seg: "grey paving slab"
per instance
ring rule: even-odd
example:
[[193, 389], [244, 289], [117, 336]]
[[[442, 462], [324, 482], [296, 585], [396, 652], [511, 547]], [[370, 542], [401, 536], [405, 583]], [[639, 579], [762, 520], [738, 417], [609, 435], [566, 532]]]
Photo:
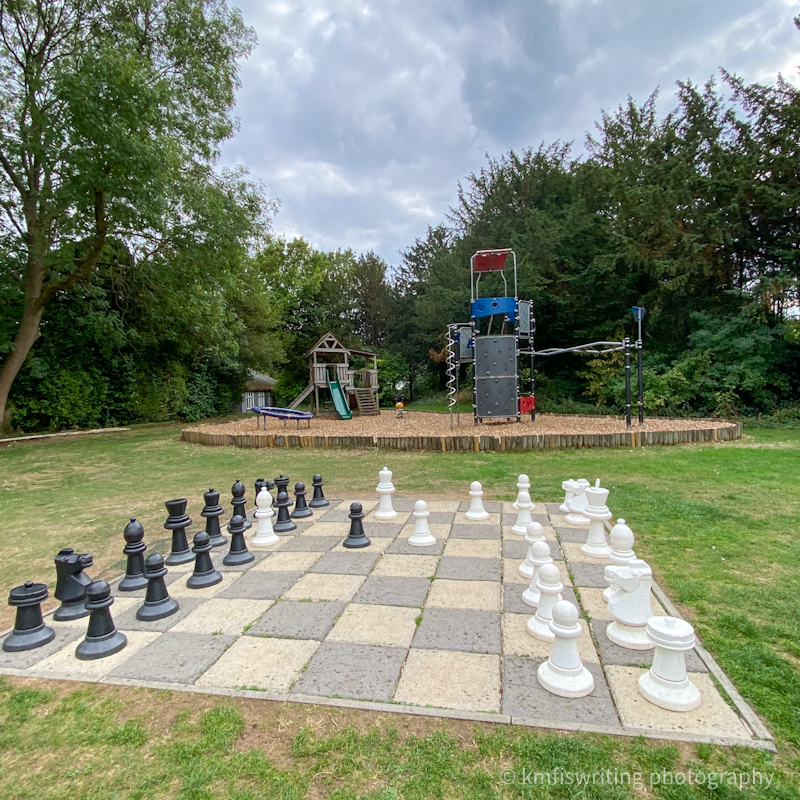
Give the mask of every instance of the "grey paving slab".
[[[537, 522], [544, 527], [550, 527], [550, 520], [548, 515], [543, 513], [531, 513], [531, 522]], [[502, 517], [502, 525], [514, 525], [517, 520], [517, 513], [512, 511], [513, 512], [503, 512]]]
[[[46, 645], [30, 650], [12, 653], [0, 650], [0, 667], [21, 670], [29, 668], [45, 658], [57, 652], [72, 642], [78, 643], [85, 635], [86, 631], [82, 626], [64, 625], [50, 622], [46, 617], [45, 622], [53, 628], [56, 634], [54, 639]], [[88, 623], [88, 616], [85, 621]]]
[[300, 572], [262, 571], [250, 571], [240, 577], [217, 596], [227, 599], [276, 599], [293, 585], [304, 573]]
[[215, 563], [215, 568], [221, 572], [245, 572], [257, 564], [269, 555], [269, 551], [261, 551], [251, 550], [250, 553], [254, 556], [253, 560], [243, 565], [231, 566], [224, 565], [222, 561], [224, 557], [228, 552], [227, 548], [219, 548], [226, 550], [221, 555], [218, 563]]
[[[536, 613], [536, 609], [524, 603], [522, 596], [523, 591], [527, 588], [525, 584], [519, 583], [506, 583], [503, 587], [503, 613], [517, 613], [532, 616]], [[565, 588], [561, 593], [562, 599], [571, 601], [576, 607], [580, 608], [574, 591], [570, 588]]]
[[501, 561], [497, 559], [492, 559], [473, 557], [461, 557], [445, 556], [440, 559], [439, 566], [435, 577], [456, 580], [501, 581]]
[[[498, 513], [502, 512], [502, 502], [498, 501], [485, 501], [484, 499], [483, 506], [485, 511], [489, 513]], [[468, 511], [470, 506], [470, 500], [465, 501], [461, 501], [459, 505], [459, 511], [464, 512]]]
[[314, 536], [297, 536], [285, 542], [278, 547], [279, 550], [285, 552], [328, 552], [346, 537]]
[[393, 497], [393, 508], [399, 512], [410, 512], [414, 510], [416, 500], [409, 498], [399, 497], [395, 494]]
[[490, 611], [459, 609], [428, 608], [424, 610], [421, 622], [412, 643], [412, 648], [439, 650], [448, 650], [489, 654], [499, 654], [501, 646], [501, 615]]
[[334, 508], [319, 516], [317, 520], [327, 522], [349, 522], [349, 508]]
[[353, 603], [414, 607], [423, 607], [431, 583], [428, 578], [408, 577], [370, 576], [353, 599]]
[[263, 616], [246, 631], [245, 635], [254, 636], [264, 636], [294, 639], [310, 639], [322, 641], [330, 631], [336, 619], [343, 611], [347, 604], [340, 602], [309, 602], [293, 600], [281, 600], [273, 605]]
[[587, 541], [588, 531], [588, 527], [556, 527], [555, 530], [561, 541], [582, 544]]
[[501, 525], [474, 523], [454, 523], [451, 528], [450, 538], [459, 539], [501, 539]]
[[351, 551], [347, 552], [326, 552], [308, 571], [314, 573], [361, 575], [366, 575], [371, 571], [379, 557], [380, 553], [357, 552]]
[[614, 727], [621, 727], [602, 669], [599, 665], [590, 664], [586, 665], [594, 677], [595, 687], [591, 694], [582, 698], [563, 698], [547, 691], [538, 683], [537, 672], [542, 660], [515, 656], [505, 656], [503, 660], [503, 688], [502, 713], [520, 717], [545, 719], [571, 726], [590, 724]]
[[390, 701], [408, 651], [404, 648], [380, 647], [329, 642], [323, 642], [311, 660], [308, 668], [293, 688], [293, 693], [326, 697], [336, 696], [363, 700]]
[[605, 562], [590, 563], [570, 561], [569, 568], [573, 578], [574, 586], [583, 587], [600, 588], [605, 589], [608, 585], [604, 578], [604, 572]]
[[[502, 554], [504, 558], [521, 559], [526, 559], [527, 553], [528, 545], [523, 538], [517, 539], [504, 539], [502, 546]], [[551, 557], [555, 560], [564, 560], [564, 556], [557, 542], [548, 541]]]
[[175, 613], [168, 617], [153, 621], [139, 621], [136, 616], [139, 606], [128, 609], [117, 617], [114, 618], [118, 630], [162, 632], [167, 631], [179, 621], [198, 608], [205, 601], [200, 598], [188, 598], [182, 597], [177, 599], [180, 607]]
[[393, 538], [397, 536], [404, 526], [398, 523], [382, 522], [370, 522], [363, 522], [363, 528], [366, 535], [370, 537], [383, 538]]
[[235, 636], [169, 632], [165, 632], [110, 673], [111, 677], [160, 682], [191, 684], [222, 655], [229, 646], [236, 640]]
[[556, 503], [545, 503], [543, 504], [548, 514], [559, 515], [565, 513], [559, 510], [560, 502]]
[[[144, 599], [146, 592], [146, 587], [142, 589], [134, 591], [120, 591], [118, 582], [112, 585], [112, 596], [117, 597], [139, 598]], [[168, 572], [168, 574], [164, 577], [165, 585], [168, 586], [181, 578], [186, 579], [188, 572]], [[189, 571], [190, 573], [194, 564], [189, 564]], [[121, 570], [124, 571], [125, 567], [124, 561]]]
[[[435, 511], [429, 512], [428, 523], [431, 524], [449, 524], [453, 523], [455, 516], [455, 512], [448, 512]], [[414, 519], [413, 517], [408, 521], [413, 523]]]
[[387, 549], [385, 552], [391, 554], [418, 555], [440, 555], [445, 546], [446, 540], [442, 539], [438, 540], [432, 545], [425, 547], [421, 547], [409, 545], [407, 539], [396, 539]]
[[[638, 651], [621, 647], [610, 641], [606, 635], [606, 629], [610, 622], [602, 620], [590, 620], [590, 627], [596, 640], [602, 663], [611, 665], [630, 666], [641, 666], [648, 667], [652, 665], [654, 650]], [[686, 669], [690, 672], [707, 672], [708, 669], [695, 650], [685, 652]]]

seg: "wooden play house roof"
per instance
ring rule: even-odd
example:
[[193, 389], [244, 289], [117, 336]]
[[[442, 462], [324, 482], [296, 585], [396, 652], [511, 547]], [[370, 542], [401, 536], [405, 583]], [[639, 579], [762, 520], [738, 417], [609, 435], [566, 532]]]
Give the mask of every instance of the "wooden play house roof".
[[376, 358], [377, 354], [373, 352], [349, 348], [342, 345], [334, 335], [329, 332], [322, 337], [308, 352], [307, 355], [330, 354], [355, 355], [370, 358]]

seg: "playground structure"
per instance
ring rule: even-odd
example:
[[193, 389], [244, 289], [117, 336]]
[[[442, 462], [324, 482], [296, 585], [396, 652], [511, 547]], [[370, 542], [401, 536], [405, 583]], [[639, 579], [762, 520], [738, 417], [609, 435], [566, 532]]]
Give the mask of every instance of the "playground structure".
[[[470, 259], [471, 318], [469, 323], [450, 323], [447, 328], [447, 389], [451, 428], [455, 409], [456, 424], [460, 426], [460, 414], [456, 402], [460, 364], [473, 364], [473, 413], [475, 426], [487, 420], [521, 420], [522, 413], [530, 413], [531, 421], [535, 421], [535, 358], [569, 353], [597, 355], [623, 351], [625, 362], [626, 408], [626, 428], [631, 429], [631, 347], [636, 348], [638, 365], [638, 406], [639, 426], [644, 425], [643, 400], [643, 354], [641, 328], [644, 308], [633, 307], [634, 318], [639, 324], [639, 337], [633, 344], [627, 336], [621, 342], [600, 341], [570, 347], [535, 350], [536, 323], [532, 301], [518, 299], [516, 255], [512, 249], [506, 248], [477, 251]], [[502, 279], [503, 294], [480, 298], [480, 278], [496, 274]], [[529, 394], [520, 395], [519, 356], [528, 357], [530, 369]], [[513, 295], [509, 293], [506, 271], [509, 255], [513, 268]], [[499, 332], [492, 333], [496, 317], [500, 319]], [[496, 280], [493, 287], [500, 288]]]
[[[309, 358], [309, 385], [290, 403], [289, 410], [295, 410], [313, 391], [316, 416], [320, 416], [320, 389], [325, 389], [330, 392], [335, 410], [340, 419], [351, 419], [353, 415], [352, 410], [355, 405], [361, 415], [376, 415], [380, 413], [378, 401], [377, 353], [347, 348], [339, 342], [332, 333], [326, 333], [307, 354]], [[357, 370], [351, 369], [350, 356], [357, 356], [372, 360], [372, 368]]]

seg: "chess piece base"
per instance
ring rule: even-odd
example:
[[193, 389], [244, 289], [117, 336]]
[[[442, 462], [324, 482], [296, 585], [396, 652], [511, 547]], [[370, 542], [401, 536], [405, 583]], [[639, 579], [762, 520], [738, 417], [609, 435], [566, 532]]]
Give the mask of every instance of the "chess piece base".
[[585, 526], [590, 524], [590, 520], [582, 515], [574, 512], [571, 512], [566, 515], [565, 520], [568, 524], [578, 525]]
[[532, 578], [534, 568], [529, 564], [525, 561], [523, 561], [518, 568], [519, 573], [528, 579]]
[[170, 597], [164, 600], [149, 605], [146, 601], [137, 611], [136, 616], [137, 620], [144, 621], [153, 621], [165, 618], [172, 615], [179, 610], [179, 603], [173, 598]]
[[614, 619], [608, 626], [606, 630], [607, 638], [613, 643], [625, 648], [635, 650], [647, 650], [654, 649], [654, 643], [647, 637], [646, 630], [646, 626], [636, 627], [624, 624]]
[[191, 589], [201, 589], [216, 585], [222, 581], [222, 574], [218, 571], [214, 569], [209, 572], [198, 574], [193, 574], [187, 579], [186, 586]]
[[290, 515], [291, 519], [302, 519], [307, 518], [313, 516], [313, 512], [311, 508], [307, 506], [306, 508], [292, 511]]
[[289, 532], [294, 530], [298, 527], [292, 520], [287, 522], [277, 522], [273, 525], [273, 529], [276, 533], [280, 533]]
[[568, 507], [567, 507], [566, 503], [562, 503], [559, 507], [559, 511], [564, 514], [568, 515], [571, 513]]
[[613, 584], [606, 588], [603, 592], [603, 600], [607, 603], [609, 599], [614, 592], [619, 587], [615, 587]]
[[371, 544], [370, 540], [367, 536], [361, 537], [356, 537], [352, 538], [348, 536], [343, 543], [343, 547], [351, 549], [355, 549], [367, 547]]
[[62, 603], [56, 610], [53, 615], [53, 620], [58, 621], [70, 621], [79, 619], [88, 616], [90, 612], [85, 607], [85, 598], [71, 603]]
[[379, 509], [374, 512], [374, 518], [380, 520], [389, 520], [397, 518], [398, 512], [394, 510], [388, 511], [382, 511]]
[[213, 547], [219, 547], [227, 545], [229, 539], [220, 533], [215, 535], [210, 535], [209, 544]]
[[482, 511], [467, 511], [465, 514], [465, 518], [471, 521], [478, 521], [485, 520], [489, 518], [489, 513], [484, 510]]
[[312, 499], [308, 504], [309, 508], [313, 508], [311, 509], [326, 507], [329, 505], [329, 501], [327, 499], [317, 500]]
[[175, 566], [187, 563], [194, 560], [195, 556], [189, 547], [185, 551], [175, 552], [171, 552], [166, 558], [164, 563], [168, 566]]
[[130, 591], [138, 591], [147, 587], [147, 580], [143, 574], [139, 576], [132, 576], [123, 578], [117, 586], [117, 590], [125, 592]]
[[565, 669], [554, 665], [548, 660], [541, 664], [537, 672], [537, 678], [540, 685], [546, 690], [555, 695], [568, 698], [577, 698], [589, 695], [594, 690], [594, 679], [590, 671], [583, 665], [574, 669]]
[[524, 524], [515, 524], [511, 529], [512, 532], [518, 535], [525, 536], [527, 535], [527, 530], [528, 524], [526, 523]]
[[602, 545], [586, 542], [580, 548], [581, 552], [593, 558], [604, 559], [608, 559], [611, 552], [611, 547], [607, 545]]
[[226, 566], [240, 566], [251, 562], [256, 558], [253, 554], [246, 550], [235, 553], [228, 553], [223, 559], [222, 563]]
[[688, 678], [678, 682], [665, 680], [656, 675], [651, 670], [639, 676], [638, 689], [641, 695], [651, 703], [664, 709], [679, 712], [686, 712], [691, 711], [699, 707], [702, 700], [700, 691]]
[[127, 644], [127, 637], [122, 633], [116, 629], [110, 633], [99, 637], [87, 637], [76, 647], [75, 656], [80, 660], [94, 660], [110, 656], [122, 650]]
[[436, 538], [431, 534], [418, 536], [412, 533], [408, 540], [408, 545], [423, 547], [432, 545], [436, 543]]
[[528, 634], [541, 641], [552, 642], [556, 639], [549, 626], [549, 621], [540, 621], [534, 616], [528, 620], [527, 625]]
[[534, 608], [538, 606], [541, 594], [539, 589], [529, 587], [522, 593], [522, 599], [525, 604]]
[[250, 541], [250, 546], [256, 548], [271, 546], [280, 542], [280, 537], [273, 533], [268, 535], [262, 536], [257, 535]]
[[20, 652], [34, 649], [42, 646], [48, 643], [54, 639], [55, 633], [54, 629], [43, 623], [37, 627], [21, 631], [14, 631], [4, 639], [2, 646], [3, 651], [8, 652]]

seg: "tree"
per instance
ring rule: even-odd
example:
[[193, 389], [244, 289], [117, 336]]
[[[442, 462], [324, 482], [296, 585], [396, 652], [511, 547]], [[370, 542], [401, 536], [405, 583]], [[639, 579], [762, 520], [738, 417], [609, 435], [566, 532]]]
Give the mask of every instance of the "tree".
[[111, 237], [124, 242], [134, 257], [150, 256], [165, 247], [174, 216], [192, 216], [191, 204], [182, 207], [180, 191], [189, 175], [194, 183], [210, 180], [219, 144], [235, 130], [230, 114], [238, 81], [237, 59], [247, 54], [255, 41], [251, 30], [220, 0], [0, 0], [0, 203], [5, 214], [1, 231], [8, 280], [19, 285], [22, 296], [11, 347], [0, 369], [0, 422], [4, 422], [7, 399], [13, 382], [38, 336], [44, 310], [57, 296], [87, 283], [96, 273], [109, 267], [102, 256]]

